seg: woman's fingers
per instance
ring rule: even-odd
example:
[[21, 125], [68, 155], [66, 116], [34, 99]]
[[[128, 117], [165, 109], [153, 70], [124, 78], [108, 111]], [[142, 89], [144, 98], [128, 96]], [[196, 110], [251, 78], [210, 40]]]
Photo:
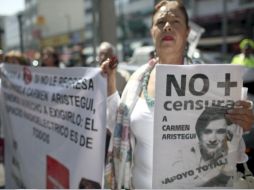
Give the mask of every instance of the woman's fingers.
[[242, 127], [244, 131], [249, 131], [251, 128], [251, 126], [253, 122], [253, 115], [248, 115], [250, 116], [242, 114], [241, 115], [239, 114], [226, 114], [226, 117], [232, 122], [236, 124], [237, 124]]
[[253, 106], [253, 102], [249, 100], [239, 100], [241, 101], [237, 101], [235, 105], [235, 108], [245, 108], [251, 110], [252, 110]]
[[118, 60], [116, 56], [114, 56], [110, 58], [109, 66], [111, 69], [115, 69], [116, 68], [118, 64]]
[[227, 118], [234, 123], [237, 124], [242, 127], [244, 131], [248, 131], [250, 130], [252, 125], [254, 121], [254, 115], [252, 111], [252, 102], [247, 100], [243, 100], [236, 102], [235, 108], [228, 110], [228, 112], [226, 115]]

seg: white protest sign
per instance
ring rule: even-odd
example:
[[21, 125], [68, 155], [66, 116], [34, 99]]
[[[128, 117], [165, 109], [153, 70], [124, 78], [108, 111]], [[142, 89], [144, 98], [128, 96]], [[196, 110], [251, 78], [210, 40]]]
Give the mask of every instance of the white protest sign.
[[166, 188], [184, 188], [207, 187], [232, 187], [233, 177], [237, 160], [237, 150], [242, 134], [241, 128], [229, 122], [225, 119], [225, 115], [228, 109], [232, 108], [236, 100], [241, 100], [242, 78], [242, 66], [226, 65], [156, 65], [156, 85], [154, 125], [153, 177], [153, 188], [157, 189]]
[[193, 55], [200, 39], [201, 35], [204, 33], [205, 29], [202, 27], [193, 22], [190, 22], [189, 24], [190, 30], [187, 41], [188, 41], [189, 47], [188, 45], [188, 50], [187, 54], [189, 58], [193, 57]]
[[102, 77], [99, 68], [70, 68], [66, 69], [52, 68], [43, 68], [25, 67], [14, 65], [4, 65], [1, 70], [2, 86], [2, 92], [4, 100], [5, 116], [5, 132], [6, 154], [5, 160], [6, 174], [6, 188], [36, 188], [49, 189], [53, 188], [64, 189], [70, 188], [75, 189], [80, 187], [85, 188], [102, 188], [105, 151], [106, 111], [106, 79]]

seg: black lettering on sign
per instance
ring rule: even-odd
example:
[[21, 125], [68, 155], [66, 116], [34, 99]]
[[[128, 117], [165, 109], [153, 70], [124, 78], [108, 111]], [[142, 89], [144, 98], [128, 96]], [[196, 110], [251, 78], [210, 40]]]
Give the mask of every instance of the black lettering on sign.
[[[209, 80], [207, 76], [203, 74], [195, 74], [190, 78], [189, 85], [189, 90], [192, 95], [197, 96], [201, 96], [207, 93], [209, 89]], [[186, 93], [187, 79], [186, 75], [181, 75], [181, 80], [180, 82], [181, 84], [178, 83], [175, 77], [175, 75], [167, 75], [166, 82], [166, 96], [172, 96], [172, 88], [173, 86], [178, 96], [185, 96]], [[202, 80], [203, 84], [203, 86], [201, 90], [197, 90], [195, 87], [195, 83], [197, 80], [198, 79]]]
[[85, 118], [84, 128], [87, 130], [94, 131], [98, 131], [98, 129], [96, 129], [94, 123], [94, 119], [88, 118], [89, 117]]
[[43, 142], [47, 143], [48, 145], [50, 142], [50, 138], [49, 134], [45, 132], [34, 127], [33, 128], [33, 136], [35, 136], [35, 137]]
[[85, 137], [85, 136], [81, 134], [80, 137], [80, 144], [79, 142], [80, 146], [85, 147], [89, 149], [92, 149], [93, 138], [91, 137]]
[[71, 129], [70, 132], [70, 140], [77, 144], [78, 142], [78, 132], [75, 131]]

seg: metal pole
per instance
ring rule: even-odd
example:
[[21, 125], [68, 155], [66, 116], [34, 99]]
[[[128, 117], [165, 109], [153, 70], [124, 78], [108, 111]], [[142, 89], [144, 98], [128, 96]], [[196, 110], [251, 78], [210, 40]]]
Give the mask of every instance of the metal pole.
[[93, 26], [93, 58], [94, 62], [96, 62], [97, 52], [96, 54], [97, 40], [98, 35], [97, 31], [98, 27], [97, 28], [98, 18], [98, 9], [97, 4], [98, 6], [98, 1], [96, 0], [92, 0], [92, 10]]
[[223, 0], [223, 6], [222, 21], [222, 37], [223, 41], [222, 46], [222, 51], [223, 57], [225, 60], [227, 53], [227, 34], [228, 26], [227, 11], [227, 0]]
[[69, 14], [65, 14], [64, 16], [65, 16], [67, 27], [67, 31], [69, 35], [71, 32], [71, 19]]
[[23, 37], [23, 29], [22, 31], [23, 25], [22, 18], [22, 14], [21, 13], [17, 15], [18, 19], [19, 26], [19, 30], [20, 44], [20, 50], [22, 54], [24, 52]]

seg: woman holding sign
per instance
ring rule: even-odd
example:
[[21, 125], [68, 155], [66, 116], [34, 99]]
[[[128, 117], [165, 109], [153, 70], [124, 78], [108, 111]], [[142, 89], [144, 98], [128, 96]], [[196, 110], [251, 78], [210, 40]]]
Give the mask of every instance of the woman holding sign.
[[[187, 64], [192, 64], [191, 60], [185, 57], [185, 53], [187, 38], [189, 32], [188, 17], [186, 10], [182, 2], [175, 0], [172, 1], [162, 0], [155, 7], [152, 22], [151, 33], [158, 58], [151, 60], [134, 73], [127, 84], [120, 101], [118, 93], [116, 92], [115, 77], [115, 69], [116, 65], [109, 59], [104, 62], [101, 66], [103, 73], [107, 74], [108, 86], [108, 127], [112, 133], [112, 149], [109, 150], [108, 157], [108, 165], [106, 166], [105, 187], [114, 189], [127, 188], [140, 188], [145, 189], [152, 188], [153, 143], [153, 124], [155, 84], [155, 64], [176, 64], [180, 65]], [[247, 101], [237, 101], [238, 108], [227, 111], [226, 117], [234, 123], [239, 124], [245, 131], [249, 130], [253, 121], [253, 114], [251, 110], [251, 103]]]

